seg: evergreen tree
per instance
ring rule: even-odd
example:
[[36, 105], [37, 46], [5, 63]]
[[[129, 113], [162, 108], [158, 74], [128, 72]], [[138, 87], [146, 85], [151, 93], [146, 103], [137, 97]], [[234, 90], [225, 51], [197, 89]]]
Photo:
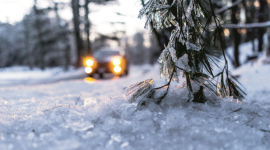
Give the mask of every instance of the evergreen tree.
[[[141, 96], [148, 98], [152, 97], [156, 90], [163, 88], [167, 88], [167, 92], [155, 102], [159, 104], [166, 95], [172, 81], [179, 82], [179, 76], [181, 72], [186, 80], [183, 85], [183, 87], [187, 87], [189, 94], [189, 101], [204, 103], [212, 97], [216, 98], [218, 96], [224, 97], [231, 96], [239, 100], [244, 99], [245, 92], [240, 87], [235, 79], [229, 73], [227, 60], [225, 56], [223, 42], [223, 29], [220, 24], [219, 20], [214, 13], [213, 6], [211, 0], [149, 0], [140, 12], [139, 19], [146, 15], [147, 19], [145, 27], [147, 29], [150, 22], [152, 22], [155, 29], [171, 28], [172, 29], [169, 43], [168, 43], [157, 61], [161, 64], [160, 73], [160, 77], [168, 81], [167, 85], [157, 88], [153, 88], [153, 80], [147, 80], [131, 86], [124, 90], [127, 97], [131, 97], [131, 103], [135, 99]], [[219, 55], [215, 52], [221, 49], [225, 65], [222, 67], [218, 66]], [[214, 65], [221, 70], [215, 75], [213, 72]], [[144, 100], [140, 100], [139, 104], [144, 104]], [[206, 91], [211, 97], [205, 95]]]

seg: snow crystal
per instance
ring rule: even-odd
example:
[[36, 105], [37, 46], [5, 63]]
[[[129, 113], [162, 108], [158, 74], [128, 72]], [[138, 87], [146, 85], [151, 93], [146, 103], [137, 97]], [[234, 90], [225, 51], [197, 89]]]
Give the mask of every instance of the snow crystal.
[[86, 98], [84, 101], [84, 105], [85, 107], [91, 105], [92, 104], [96, 104], [97, 102], [96, 98], [92, 97], [90, 98]]

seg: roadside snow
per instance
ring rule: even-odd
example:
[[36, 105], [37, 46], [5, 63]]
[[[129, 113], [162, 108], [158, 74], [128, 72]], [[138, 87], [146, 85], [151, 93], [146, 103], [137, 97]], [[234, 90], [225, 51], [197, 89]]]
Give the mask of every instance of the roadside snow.
[[[151, 102], [147, 108], [137, 110], [135, 106], [124, 99], [122, 91], [128, 85], [154, 77], [157, 86], [165, 82], [160, 80], [158, 75], [159, 69], [157, 65], [152, 67], [146, 65], [141, 67], [132, 66], [130, 76], [121, 78], [115, 77], [103, 80], [97, 80], [89, 78], [65, 81], [50, 84], [30, 85], [21, 85], [6, 87], [0, 87], [0, 150], [13, 149], [20, 149], [24, 150], [39, 149], [92, 149], [94, 150], [105, 149], [117, 150], [122, 149], [134, 150], [141, 149], [145, 150], [184, 149], [222, 149], [235, 150], [258, 149], [267, 150], [270, 146], [270, 103], [266, 101], [266, 97], [262, 102], [256, 101], [250, 102], [239, 102], [229, 98], [222, 99], [219, 104], [206, 103], [206, 104], [187, 103], [187, 91], [174, 84], [168, 95], [159, 106]], [[247, 68], [239, 71], [241, 75], [240, 80], [245, 81], [245, 79], [250, 77], [242, 74], [249, 74], [255, 80], [256, 75], [248, 65]], [[255, 84], [248, 88], [250, 94], [255, 96], [257, 92], [263, 90], [270, 92], [270, 85], [265, 84], [256, 91]], [[270, 71], [258, 64], [265, 71], [261, 77], [266, 79], [269, 75]], [[260, 84], [267, 81], [261, 81], [257, 84]], [[248, 85], [248, 81], [243, 83]], [[253, 97], [248, 99], [251, 101]]]
[[0, 69], [0, 87], [2, 86], [19, 85], [17, 84], [29, 85], [34, 84], [51, 83], [63, 80], [75, 79], [79, 79], [85, 77], [84, 68], [74, 69], [76, 68], [70, 67], [68, 71], [64, 71], [63, 68], [58, 67], [56, 68], [48, 68], [44, 70], [41, 70], [37, 68], [35, 68], [31, 70], [27, 67], [19, 66], [13, 66], [15, 67], [1, 68]]

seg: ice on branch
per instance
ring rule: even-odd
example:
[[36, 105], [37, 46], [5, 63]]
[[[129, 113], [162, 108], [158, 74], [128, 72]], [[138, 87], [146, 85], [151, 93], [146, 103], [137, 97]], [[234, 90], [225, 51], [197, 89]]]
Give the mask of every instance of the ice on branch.
[[174, 0], [172, 4], [170, 5], [167, 4], [167, 0], [149, 0], [145, 7], [142, 10], [141, 9], [138, 17], [141, 18], [145, 15], [147, 19], [145, 26], [145, 29], [148, 29], [148, 27], [151, 21], [153, 23], [153, 27], [157, 29], [168, 28], [172, 26], [172, 25], [176, 26], [180, 26], [179, 25], [177, 21], [175, 21], [175, 16], [169, 10], [176, 2], [176, 0]]
[[156, 0], [149, 0], [148, 2], [142, 10], [141, 8], [138, 18], [142, 19], [141, 18], [145, 15], [148, 15], [146, 14], [150, 12], [152, 7], [153, 7], [155, 1], [156, 3]]
[[188, 57], [188, 55], [186, 54], [184, 55], [180, 58], [178, 60], [177, 66], [182, 69], [186, 71], [187, 72], [191, 71], [191, 69], [188, 65], [188, 60], [189, 62]]
[[171, 7], [170, 5], [164, 4], [159, 4], [155, 3], [153, 7], [157, 10], [159, 11], [160, 10], [167, 9]]
[[128, 87], [124, 89], [124, 95], [127, 100], [132, 103], [136, 101], [136, 99], [143, 95], [147, 94], [150, 91], [154, 88], [154, 81], [153, 79], [149, 79], [144, 81], [131, 85]]
[[200, 6], [198, 5], [196, 9], [195, 10], [196, 17], [205, 17], [202, 11]]
[[[203, 79], [211, 80], [207, 73], [213, 76], [212, 69], [212, 62], [214, 62], [216, 56], [210, 52], [214, 47], [212, 41], [215, 41], [222, 39], [222, 34], [217, 34], [211, 30], [209, 32], [210, 23], [213, 22], [217, 23], [218, 21], [211, 6], [211, 1], [191, 0], [149, 0], [146, 4], [144, 8], [140, 11], [139, 18], [145, 15], [147, 19], [145, 26], [147, 29], [150, 23], [156, 30], [166, 28], [170, 28], [164, 30], [171, 31], [171, 35], [167, 47], [162, 52], [158, 60], [161, 65], [160, 70], [160, 77], [168, 81], [167, 85], [170, 85], [171, 81], [175, 81], [179, 82], [178, 74], [180, 69], [186, 78], [186, 82], [182, 86], [187, 87], [189, 91], [189, 101], [196, 99], [195, 102], [205, 102], [204, 88], [216, 93], [220, 96], [228, 94], [240, 99], [244, 98], [245, 93], [240, 88], [228, 75], [229, 74], [227, 60], [225, 63], [223, 71], [216, 76], [216, 77], [221, 76], [222, 79], [222, 87], [219, 92], [215, 92], [215, 88], [219, 81], [209, 82], [209, 85], [205, 85]], [[213, 37], [216, 39], [214, 40], [207, 39], [205, 32], [211, 35], [209, 37]], [[221, 75], [226, 72], [226, 77], [222, 77]], [[214, 36], [210, 34], [216, 34], [221, 37]], [[223, 80], [226, 78], [227, 79], [226, 85]], [[215, 25], [221, 27], [218, 23]], [[224, 49], [222, 49], [222, 50], [224, 54]], [[131, 101], [133, 101], [134, 97]]]
[[174, 46], [175, 46], [174, 40], [177, 38], [181, 37], [181, 40], [184, 40], [182, 34], [180, 34], [180, 27], [177, 28], [172, 30], [172, 32], [170, 38], [170, 44]]
[[191, 26], [194, 26], [194, 24], [191, 14], [194, 7], [194, 0], [191, 0], [189, 5], [185, 14], [186, 15], [182, 17], [182, 19], [186, 18], [188, 22]]
[[170, 80], [172, 73], [173, 75], [172, 80], [175, 81], [179, 82], [178, 75], [178, 74], [175, 70], [174, 72], [175, 64], [177, 61], [176, 52], [174, 48], [170, 45], [168, 45], [163, 51], [160, 56], [158, 60], [158, 61], [161, 65], [160, 72], [161, 79], [162, 78], [168, 81]]
[[191, 50], [200, 51], [201, 50], [201, 46], [199, 46], [188, 41], [187, 43], [186, 41], [186, 44], [187, 50]]

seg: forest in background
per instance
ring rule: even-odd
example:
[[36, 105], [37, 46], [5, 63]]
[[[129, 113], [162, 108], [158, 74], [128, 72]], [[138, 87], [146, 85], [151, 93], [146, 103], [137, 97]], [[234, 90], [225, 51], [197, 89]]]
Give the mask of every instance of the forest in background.
[[[101, 48], [110, 46], [110, 42], [114, 42], [121, 48], [122, 48], [132, 64], [155, 63], [161, 52], [164, 48], [164, 43], [168, 43], [171, 31], [171, 29], [164, 29], [157, 31], [150, 26], [152, 33], [149, 38], [150, 45], [146, 45], [145, 40], [149, 33], [140, 31], [131, 37], [126, 35], [124, 28], [120, 31], [116, 31], [110, 35], [99, 34], [94, 40], [90, 40], [91, 30], [91, 25], [96, 20], [89, 20], [89, 14], [91, 11], [88, 4], [93, 3], [110, 7], [110, 5], [117, 5], [117, 0], [71, 0], [70, 3], [57, 3], [52, 1], [51, 6], [46, 8], [42, 8], [37, 5], [38, 0], [34, 0], [35, 2], [29, 14], [25, 15], [23, 20], [14, 24], [4, 23], [0, 23], [0, 67], [7, 67], [17, 65], [29, 66], [30, 68], [37, 67], [42, 68], [60, 66], [66, 69], [70, 66], [80, 66], [83, 57], [87, 56]], [[226, 41], [223, 41], [226, 47], [232, 46], [234, 50], [233, 55], [229, 59], [236, 68], [242, 65], [239, 60], [239, 44], [251, 41], [253, 45], [252, 49], [254, 54], [247, 57], [247, 60], [257, 59], [259, 53], [266, 49], [269, 57], [270, 53], [269, 51], [270, 47], [268, 43], [263, 43], [263, 37], [266, 33], [270, 38], [269, 21], [269, 12], [270, 0], [212, 0], [216, 11], [224, 28], [224, 34], [226, 37]], [[58, 11], [66, 7], [70, 7], [73, 15], [73, 20], [65, 20], [59, 15]], [[142, 7], [148, 2], [144, 0], [140, 0]], [[125, 24], [125, 22], [116, 22], [112, 24]], [[255, 39], [258, 39], [258, 45], [255, 44]], [[48, 15], [53, 12], [55, 16]]]

